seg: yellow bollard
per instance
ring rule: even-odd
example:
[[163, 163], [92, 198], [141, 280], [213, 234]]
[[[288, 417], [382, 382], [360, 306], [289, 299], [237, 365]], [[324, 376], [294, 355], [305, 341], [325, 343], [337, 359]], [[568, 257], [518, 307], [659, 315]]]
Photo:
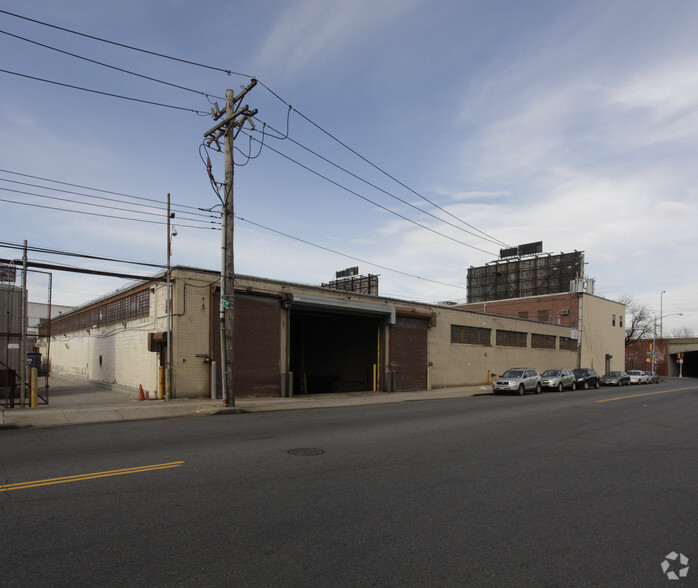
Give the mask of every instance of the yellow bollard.
[[30, 376], [30, 408], [36, 408], [38, 404], [38, 368], [33, 366], [29, 368]]
[[163, 400], [165, 392], [165, 370], [164, 366], [159, 366], [158, 370], [159, 372], [158, 398]]

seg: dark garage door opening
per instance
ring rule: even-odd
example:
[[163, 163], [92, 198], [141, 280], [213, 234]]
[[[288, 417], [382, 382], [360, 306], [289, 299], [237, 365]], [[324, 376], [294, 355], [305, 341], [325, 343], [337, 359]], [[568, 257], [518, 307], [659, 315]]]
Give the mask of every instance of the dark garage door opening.
[[291, 312], [290, 349], [290, 368], [294, 375], [294, 394], [319, 394], [369, 391], [373, 389], [373, 370], [378, 358], [380, 318], [372, 318], [355, 315], [342, 315], [304, 310]]

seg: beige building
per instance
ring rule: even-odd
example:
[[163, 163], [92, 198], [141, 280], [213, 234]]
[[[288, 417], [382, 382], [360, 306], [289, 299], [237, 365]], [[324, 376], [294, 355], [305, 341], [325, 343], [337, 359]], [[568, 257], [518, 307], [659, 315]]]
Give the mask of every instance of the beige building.
[[542, 322], [565, 326], [571, 329], [577, 345], [578, 355], [575, 367], [591, 367], [602, 373], [613, 370], [625, 370], [625, 305], [585, 292], [569, 292], [563, 293], [499, 300], [462, 305], [461, 308], [520, 318], [529, 318]]
[[[579, 305], [585, 320], [582, 328], [443, 305], [431, 305], [396, 299], [338, 291], [315, 286], [237, 275], [234, 306], [235, 396], [281, 396], [318, 393], [412, 390], [488, 383], [509, 367], [566, 368], [598, 364], [610, 356], [611, 366], [624, 364], [624, 330], [608, 324], [607, 312], [622, 313], [622, 306], [611, 308], [603, 298], [583, 296]], [[154, 395], [161, 387], [161, 373], [167, 362], [167, 294], [163, 274], [74, 310], [40, 326], [42, 352], [49, 355], [51, 372], [134, 388], [142, 386]], [[203, 397], [215, 390], [220, 398], [219, 274], [194, 268], [178, 267], [172, 269], [172, 391], [176, 397]]]

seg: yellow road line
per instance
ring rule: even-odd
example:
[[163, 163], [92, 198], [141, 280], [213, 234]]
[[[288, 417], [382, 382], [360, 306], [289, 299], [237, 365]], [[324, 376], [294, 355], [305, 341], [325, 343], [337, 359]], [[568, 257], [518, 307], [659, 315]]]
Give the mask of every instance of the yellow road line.
[[22, 489], [80, 481], [106, 477], [138, 473], [153, 471], [164, 469], [179, 467], [185, 463], [182, 461], [166, 463], [116, 470], [107, 471], [71, 476], [32, 481], [14, 484], [0, 485], [0, 492]]
[[667, 390], [638, 394], [612, 398], [604, 399], [594, 401], [597, 403], [602, 403], [631, 398], [642, 397], [647, 396], [667, 393], [672, 392], [695, 389], [695, 387], [687, 387], [689, 388], [684, 388]]

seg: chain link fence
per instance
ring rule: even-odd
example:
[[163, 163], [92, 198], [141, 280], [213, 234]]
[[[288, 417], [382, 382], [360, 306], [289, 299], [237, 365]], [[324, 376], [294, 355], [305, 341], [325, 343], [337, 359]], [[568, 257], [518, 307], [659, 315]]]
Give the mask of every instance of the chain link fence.
[[[21, 405], [23, 401], [28, 406], [30, 396], [29, 377], [25, 377], [25, 387], [23, 395], [21, 386], [23, 369], [25, 365], [38, 368], [38, 403], [49, 404], [49, 357], [43, 357], [39, 350], [39, 324], [51, 318], [51, 299], [52, 277], [50, 273], [32, 270], [25, 270], [15, 265], [0, 265], [0, 406], [10, 408]], [[26, 297], [22, 295], [26, 287]], [[24, 350], [24, 362], [22, 355]]]

